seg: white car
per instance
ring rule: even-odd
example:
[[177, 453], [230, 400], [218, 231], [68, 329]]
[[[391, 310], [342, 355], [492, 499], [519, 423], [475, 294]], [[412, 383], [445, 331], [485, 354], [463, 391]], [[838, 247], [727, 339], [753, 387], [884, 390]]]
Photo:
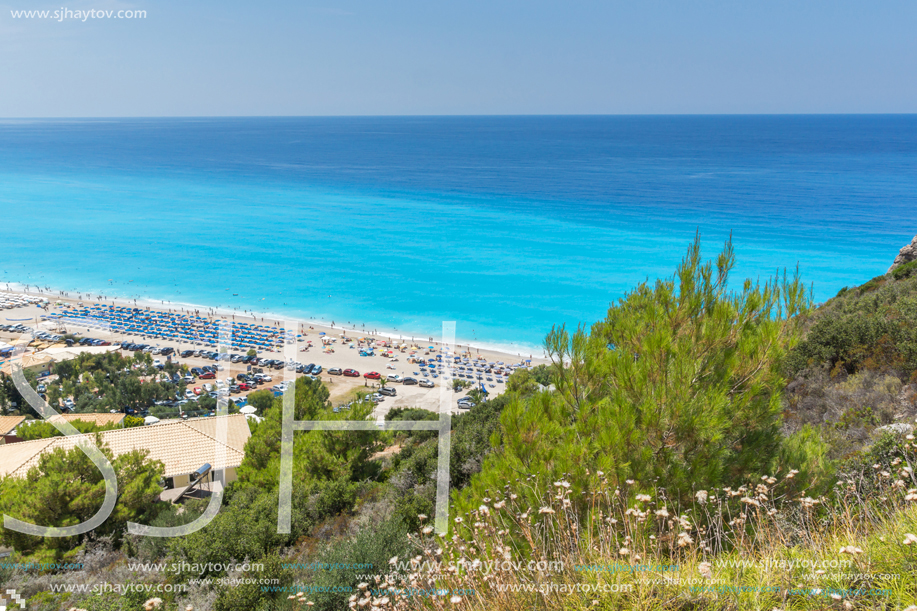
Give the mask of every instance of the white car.
[[205, 383], [202, 387], [208, 393], [213, 391], [213, 385], [209, 383]]
[[403, 377], [401, 375], [395, 374], [391, 374], [387, 376], [387, 381], [390, 382], [394, 382], [399, 383], [403, 381]]
[[190, 399], [196, 397], [191, 389], [186, 389], [185, 393], [184, 394], [186, 398]]
[[426, 379], [421, 379], [418, 383], [419, 386], [425, 388], [432, 388], [434, 387], [434, 383], [430, 380]]

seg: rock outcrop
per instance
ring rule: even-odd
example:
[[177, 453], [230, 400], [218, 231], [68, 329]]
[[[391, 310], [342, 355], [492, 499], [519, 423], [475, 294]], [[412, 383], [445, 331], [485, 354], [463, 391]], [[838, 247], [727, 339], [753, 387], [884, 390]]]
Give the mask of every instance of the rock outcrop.
[[887, 273], [890, 273], [898, 267], [907, 263], [917, 260], [917, 236], [915, 236], [911, 243], [901, 248], [893, 263]]

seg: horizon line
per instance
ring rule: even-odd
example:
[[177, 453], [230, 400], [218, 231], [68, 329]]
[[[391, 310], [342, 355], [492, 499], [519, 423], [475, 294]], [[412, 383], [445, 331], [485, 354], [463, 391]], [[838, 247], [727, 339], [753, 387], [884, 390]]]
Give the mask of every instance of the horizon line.
[[900, 117], [917, 116], [916, 112], [805, 112], [783, 113], [604, 113], [514, 113], [488, 114], [325, 114], [303, 115], [270, 114], [264, 115], [143, 115], [75, 116], [22, 116], [0, 117], [0, 121], [16, 121], [39, 120], [49, 121], [72, 120], [158, 119], [288, 119], [329, 118], [484, 118], [546, 118], [629, 117], [633, 118], [646, 117], [851, 117], [855, 116], [862, 117]]

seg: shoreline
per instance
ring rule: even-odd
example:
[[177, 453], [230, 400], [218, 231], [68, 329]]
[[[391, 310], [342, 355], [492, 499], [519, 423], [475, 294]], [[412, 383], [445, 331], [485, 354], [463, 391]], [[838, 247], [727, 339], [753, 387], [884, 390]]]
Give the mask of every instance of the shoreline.
[[[280, 326], [293, 323], [298, 330], [331, 333], [343, 332], [372, 337], [421, 343], [430, 342], [434, 345], [442, 345], [442, 338], [418, 333], [413, 334], [386, 329], [367, 329], [358, 325], [343, 325], [336, 322], [285, 315], [274, 312], [248, 312], [185, 302], [177, 302], [148, 298], [133, 298], [114, 297], [99, 293], [66, 291], [50, 287], [42, 287], [15, 282], [5, 282], [6, 290], [48, 299], [52, 304], [58, 301], [75, 305], [79, 302], [90, 303], [106, 303], [119, 306], [148, 308], [156, 310], [190, 313], [195, 312], [212, 319], [221, 318], [243, 322], [249, 321]], [[456, 336], [455, 341], [456, 348], [465, 348], [474, 353], [531, 359], [533, 365], [548, 361], [543, 347], [520, 344], [516, 346], [472, 341]]]

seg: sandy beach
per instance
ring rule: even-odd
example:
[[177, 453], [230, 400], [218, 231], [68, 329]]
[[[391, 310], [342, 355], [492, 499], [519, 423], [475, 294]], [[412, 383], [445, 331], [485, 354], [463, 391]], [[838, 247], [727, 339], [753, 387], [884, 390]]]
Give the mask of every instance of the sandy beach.
[[[127, 341], [161, 347], [171, 346], [178, 352], [207, 347], [166, 339], [153, 339], [141, 335], [107, 331], [73, 322], [53, 323], [41, 316], [70, 313], [80, 308], [99, 304], [146, 309], [155, 312], [200, 316], [208, 321], [226, 321], [283, 328], [299, 337], [293, 342], [257, 351], [259, 357], [321, 365], [323, 370], [319, 377], [328, 386], [333, 404], [337, 405], [351, 401], [357, 392], [379, 387], [377, 381], [364, 379], [363, 374], [374, 371], [384, 376], [395, 374], [433, 381], [434, 388], [388, 383], [398, 394], [393, 397], [385, 397], [373, 413], [378, 420], [394, 407], [418, 407], [435, 411], [440, 409], [442, 377], [424, 378], [418, 365], [408, 360], [433, 358], [444, 349], [441, 338], [384, 335], [356, 326], [345, 327], [335, 321], [333, 326], [302, 320], [288, 320], [256, 313], [233, 313], [177, 306], [162, 302], [158, 308], [151, 302], [144, 303], [85, 294], [77, 295], [15, 286], [16, 291], [48, 299], [50, 303], [44, 308], [33, 305], [3, 311], [0, 315], [5, 325], [14, 322], [75, 334], [79, 337], [92, 337], [116, 343]], [[454, 346], [454, 353], [473, 360], [519, 366], [536, 365], [547, 361], [534, 355], [519, 356], [465, 344]], [[302, 376], [286, 368], [282, 370], [264, 370], [273, 377], [267, 387]], [[220, 378], [233, 377], [248, 370], [246, 363], [224, 363]], [[492, 397], [501, 394], [505, 388], [499, 377], [484, 374], [494, 380], [482, 380]], [[210, 360], [198, 357], [181, 358], [174, 354], [170, 360], [191, 367], [214, 363]], [[330, 368], [355, 369], [361, 377], [347, 377], [327, 374]], [[456, 403], [467, 391], [445, 394], [454, 412], [461, 412]], [[377, 346], [373, 356], [360, 356], [361, 347]], [[12, 341], [13, 334], [0, 332], [0, 341]], [[245, 396], [247, 391], [231, 395], [235, 399]], [[204, 382], [196, 380], [189, 387], [201, 386]], [[382, 355], [381, 349], [392, 350], [391, 355]], [[246, 350], [232, 349], [232, 353], [245, 354]]]

